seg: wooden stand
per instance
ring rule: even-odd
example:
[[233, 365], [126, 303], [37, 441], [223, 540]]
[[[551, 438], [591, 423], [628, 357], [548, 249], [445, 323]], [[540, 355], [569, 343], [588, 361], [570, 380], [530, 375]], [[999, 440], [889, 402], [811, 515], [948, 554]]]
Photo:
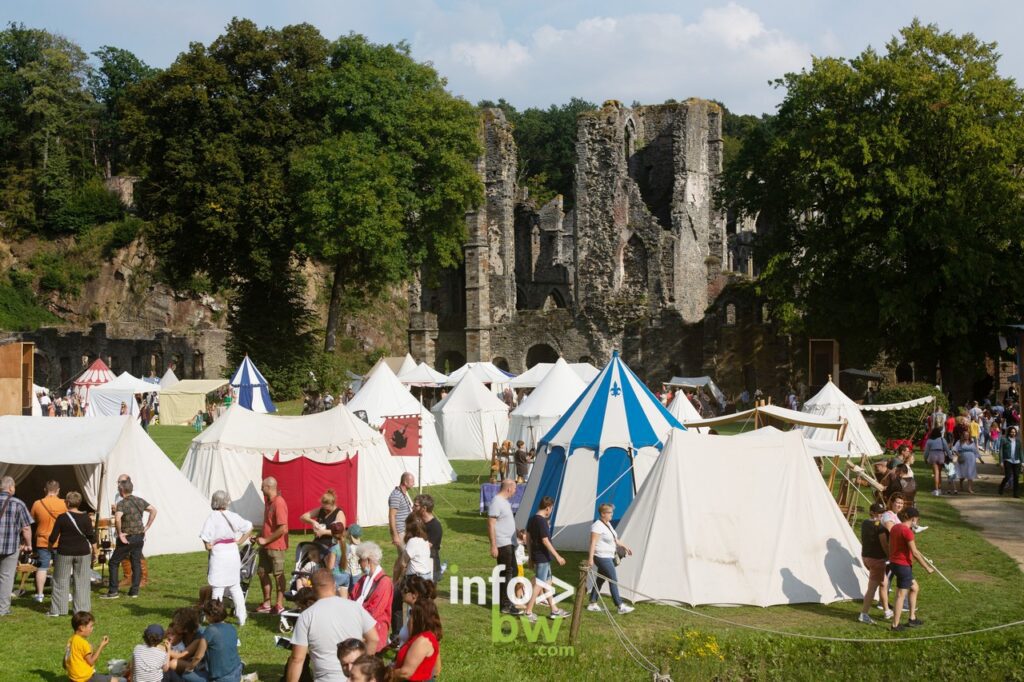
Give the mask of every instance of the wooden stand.
[[574, 644], [577, 638], [582, 618], [582, 614], [587, 593], [587, 585], [590, 567], [586, 561], [580, 561], [579, 566], [580, 573], [572, 613], [569, 640], [570, 645]]

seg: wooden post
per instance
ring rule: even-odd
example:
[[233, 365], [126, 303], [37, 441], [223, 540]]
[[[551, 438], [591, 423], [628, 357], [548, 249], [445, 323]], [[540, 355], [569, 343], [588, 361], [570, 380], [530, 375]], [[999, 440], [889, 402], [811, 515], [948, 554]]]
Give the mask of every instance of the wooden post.
[[577, 638], [584, 608], [584, 604], [587, 592], [587, 585], [590, 568], [587, 562], [584, 560], [579, 562], [579, 568], [580, 574], [575, 597], [573, 608], [569, 638], [569, 643], [574, 644]]

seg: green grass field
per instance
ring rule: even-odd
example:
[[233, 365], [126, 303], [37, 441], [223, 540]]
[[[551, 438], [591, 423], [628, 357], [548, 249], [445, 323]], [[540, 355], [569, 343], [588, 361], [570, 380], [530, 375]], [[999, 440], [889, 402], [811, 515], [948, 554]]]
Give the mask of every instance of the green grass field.
[[[934, 641], [888, 643], [912, 637], [962, 632], [1024, 619], [1023, 579], [1014, 562], [961, 521], [956, 510], [941, 498], [922, 497], [918, 501], [928, 530], [921, 536], [920, 547], [963, 591], [959, 595], [937, 577], [920, 574], [922, 593], [919, 610], [926, 627], [893, 637], [883, 625], [868, 627], [855, 622], [859, 604], [807, 605], [761, 609], [701, 607], [690, 612], [662, 605], [639, 604], [635, 613], [615, 618], [645, 657], [671, 671], [673, 679], [870, 680], [887, 678], [932, 679], [1024, 680], [1023, 627]], [[554, 646], [528, 642], [522, 634], [512, 643], [493, 643], [491, 613], [485, 607], [448, 604], [448, 576], [440, 585], [440, 607], [446, 633], [442, 643], [442, 680], [641, 680], [650, 678], [622, 647], [604, 613], [584, 613], [580, 637], [572, 649], [567, 648], [569, 621], [562, 621]], [[101, 662], [101, 673], [110, 658], [127, 658], [149, 622], [167, 623], [173, 610], [194, 601], [199, 587], [205, 583], [205, 553], [152, 558], [150, 562], [150, 583], [138, 600], [92, 601], [98, 623], [94, 639], [108, 633], [112, 641]], [[62, 680], [61, 658], [70, 630], [68, 620], [43, 618], [47, 606], [23, 597], [15, 601], [13, 614], [0, 622], [0, 680]], [[487, 476], [486, 462], [457, 462], [457, 483], [428, 489], [437, 499], [436, 513], [446, 528], [442, 556], [462, 576], [489, 575], [493, 564], [488, 552], [485, 519], [477, 513], [479, 483]], [[288, 653], [272, 646], [278, 619], [254, 614], [241, 633], [242, 655], [249, 672], [258, 671], [262, 680], [278, 680]], [[188, 427], [154, 427], [150, 433], [171, 458], [180, 464], [192, 434]], [[769, 634], [721, 622], [713, 618], [749, 626], [810, 635], [878, 640], [870, 643], [821, 642]], [[567, 566], [555, 573], [571, 584], [577, 583], [579, 555], [570, 554]], [[386, 566], [394, 557], [383, 528], [371, 528], [366, 535], [384, 546]], [[259, 602], [257, 586], [249, 595], [250, 610]], [[293, 545], [304, 536], [294, 534]]]

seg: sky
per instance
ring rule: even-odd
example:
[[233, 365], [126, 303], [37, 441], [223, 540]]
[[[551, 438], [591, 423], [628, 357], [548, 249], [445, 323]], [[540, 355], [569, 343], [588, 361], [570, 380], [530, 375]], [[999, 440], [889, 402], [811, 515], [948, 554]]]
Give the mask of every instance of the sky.
[[942, 0], [737, 0], [733, 1], [605, 0], [362, 0], [0, 0], [3, 19], [65, 35], [90, 52], [105, 44], [128, 49], [152, 66], [167, 67], [192, 41], [211, 43], [233, 16], [249, 18], [262, 27], [309, 22], [330, 39], [355, 31], [381, 43], [408, 42], [416, 59], [433, 63], [453, 92], [471, 101], [504, 98], [519, 108], [563, 103], [575, 96], [597, 103], [610, 99], [651, 103], [699, 97], [721, 100], [735, 113], [772, 113], [785, 93], [769, 84], [772, 79], [810, 66], [812, 56], [854, 57], [869, 45], [882, 50], [889, 39], [916, 17], [956, 33], [971, 32], [984, 41], [999, 43], [1002, 75], [1024, 81], [1024, 42], [1016, 40], [1024, 20], [1024, 3], [994, 0], [976, 3]]

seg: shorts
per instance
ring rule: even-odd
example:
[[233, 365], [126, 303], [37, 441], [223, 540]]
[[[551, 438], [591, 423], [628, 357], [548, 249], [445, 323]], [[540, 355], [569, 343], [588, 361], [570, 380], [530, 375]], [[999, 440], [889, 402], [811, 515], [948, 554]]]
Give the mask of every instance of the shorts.
[[862, 562], [869, 572], [869, 580], [880, 583], [884, 581], [887, 562], [883, 559], [862, 557]]
[[36, 549], [36, 553], [38, 558], [38, 564], [36, 569], [40, 571], [47, 571], [53, 560], [53, 552], [48, 548], [43, 548], [41, 547]]
[[552, 576], [551, 566], [550, 562], [540, 562], [535, 564], [535, 575], [537, 580], [550, 584]]
[[284, 571], [284, 560], [285, 550], [280, 550], [261, 548], [259, 552], [258, 567], [261, 572], [276, 575], [283, 575]]
[[338, 573], [334, 573], [334, 580], [337, 588], [345, 587], [346, 588], [350, 588], [353, 582], [351, 574], [346, 571]]
[[912, 568], [909, 566], [894, 564], [890, 564], [890, 569], [896, 579], [896, 584], [899, 589], [910, 589], [913, 585], [914, 580], [913, 577]]

